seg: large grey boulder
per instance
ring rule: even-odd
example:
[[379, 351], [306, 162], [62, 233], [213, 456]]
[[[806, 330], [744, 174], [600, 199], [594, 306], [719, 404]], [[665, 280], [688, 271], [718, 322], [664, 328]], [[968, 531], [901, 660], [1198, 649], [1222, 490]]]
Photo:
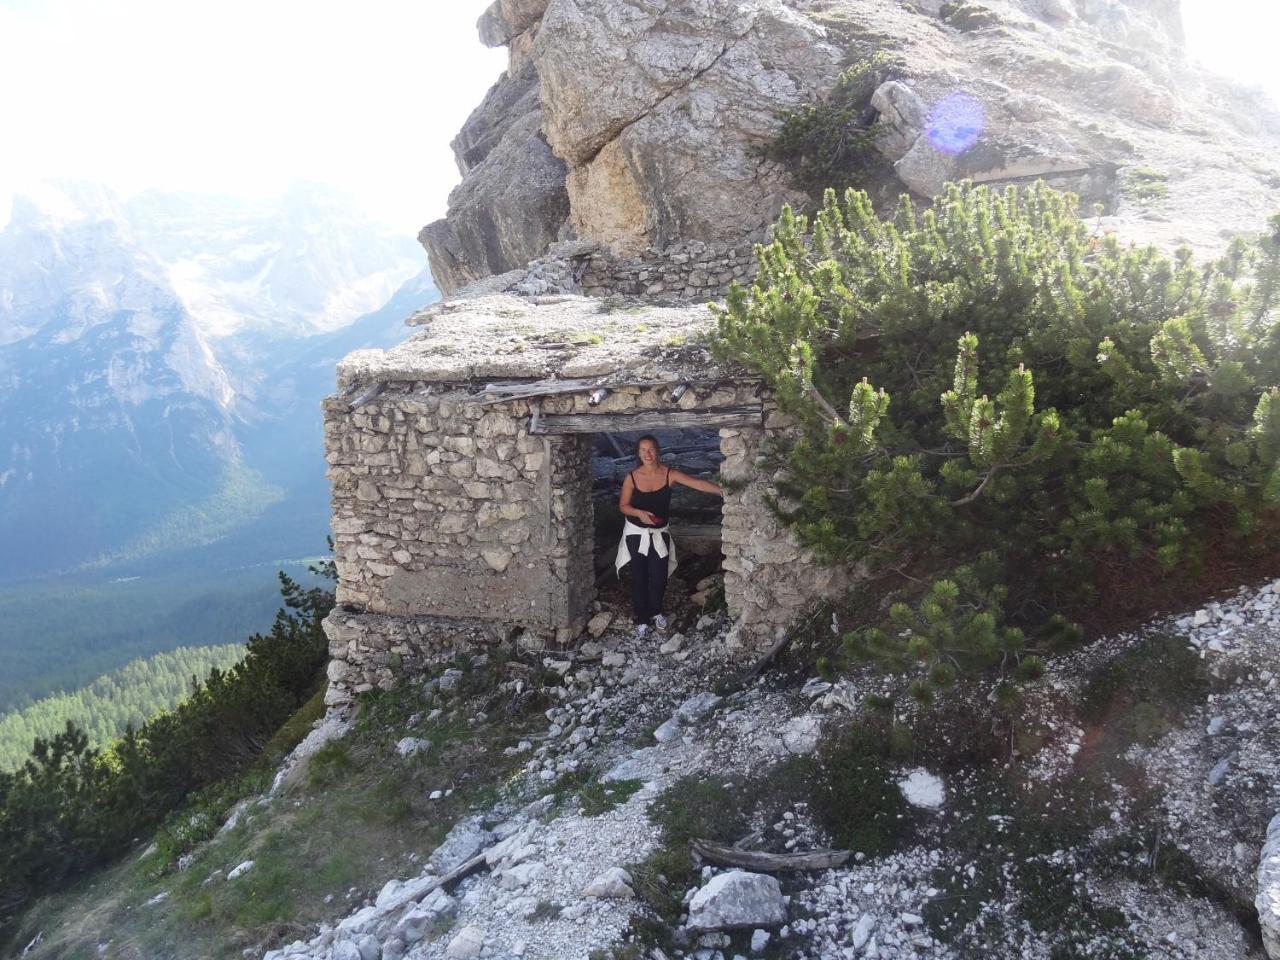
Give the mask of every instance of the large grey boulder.
[[1276, 815], [1269, 824], [1257, 876], [1258, 889], [1255, 901], [1265, 949], [1272, 960], [1280, 960], [1280, 815]]
[[786, 904], [777, 880], [770, 876], [735, 870], [715, 876], [695, 893], [689, 904], [689, 928], [700, 931], [778, 926], [787, 922]]

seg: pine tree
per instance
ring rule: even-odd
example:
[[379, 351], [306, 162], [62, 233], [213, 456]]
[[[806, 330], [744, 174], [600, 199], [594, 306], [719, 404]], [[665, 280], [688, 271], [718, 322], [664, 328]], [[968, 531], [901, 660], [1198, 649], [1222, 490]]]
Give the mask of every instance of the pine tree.
[[803, 541], [827, 561], [907, 574], [921, 586], [891, 609], [885, 623], [847, 637], [848, 652], [915, 675], [915, 694], [923, 698], [959, 677], [995, 668], [1011, 680], [1033, 678], [1042, 668], [1041, 654], [1081, 633], [1061, 613], [1084, 608], [1118, 565], [1170, 577], [1195, 569], [1205, 542], [1219, 537], [1224, 518], [1242, 543], [1265, 535], [1280, 506], [1280, 215], [1258, 245], [1235, 243], [1219, 261], [1197, 268], [1185, 249], [1172, 259], [1098, 235], [1075, 215], [1076, 199], [1043, 186], [997, 192], [951, 184], [934, 206], [919, 213], [907, 197], [890, 220], [878, 217], [864, 192], [827, 193], [813, 221], [784, 209], [769, 245], [758, 248], [760, 273], [751, 288], [733, 288], [718, 316], [716, 349], [760, 374], [801, 427], [787, 453], [777, 507]]

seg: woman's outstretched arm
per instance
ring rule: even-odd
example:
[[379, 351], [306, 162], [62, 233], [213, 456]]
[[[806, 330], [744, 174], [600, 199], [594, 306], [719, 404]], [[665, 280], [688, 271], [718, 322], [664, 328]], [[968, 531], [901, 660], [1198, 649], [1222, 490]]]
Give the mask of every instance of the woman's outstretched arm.
[[[686, 474], [678, 470], [672, 469], [670, 475], [671, 483], [680, 484], [702, 492], [723, 497], [723, 490], [718, 484]], [[624, 484], [624, 495], [626, 489]]]

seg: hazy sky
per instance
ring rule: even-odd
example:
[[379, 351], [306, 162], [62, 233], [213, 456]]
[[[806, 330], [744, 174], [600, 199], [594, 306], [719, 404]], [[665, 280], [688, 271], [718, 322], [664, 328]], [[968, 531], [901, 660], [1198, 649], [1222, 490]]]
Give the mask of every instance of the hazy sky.
[[270, 194], [294, 177], [331, 183], [352, 192], [378, 218], [411, 232], [443, 212], [447, 193], [458, 177], [448, 143], [506, 65], [506, 52], [481, 46], [473, 26], [489, 0], [217, 0], [0, 0], [0, 223], [8, 218], [8, 192], [46, 175], [103, 181], [126, 193], [150, 187]]
[[[269, 194], [295, 177], [331, 183], [350, 191], [376, 218], [409, 232], [442, 213], [448, 191], [458, 178], [447, 143], [505, 65], [505, 51], [485, 50], [477, 40], [473, 24], [489, 0], [217, 0], [0, 0], [0, 223], [8, 216], [8, 192], [45, 176], [104, 181], [125, 194], [149, 187]], [[1280, 15], [1264, 0], [1183, 0], [1191, 53], [1215, 68], [1267, 86], [1280, 100], [1280, 70], [1274, 50]]]

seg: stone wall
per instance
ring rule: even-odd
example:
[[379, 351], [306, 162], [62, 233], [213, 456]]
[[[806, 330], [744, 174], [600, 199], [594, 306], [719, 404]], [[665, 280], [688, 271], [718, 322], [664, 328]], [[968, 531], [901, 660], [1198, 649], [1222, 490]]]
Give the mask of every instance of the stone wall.
[[456, 654], [486, 650], [503, 639], [507, 631], [505, 624], [429, 617], [407, 617], [351, 612], [337, 607], [323, 623], [329, 642], [328, 686], [325, 697], [326, 706], [340, 706], [350, 703], [356, 695], [374, 689], [390, 689], [403, 676], [421, 674], [432, 665], [452, 659]]
[[724, 476], [743, 485], [727, 492], [722, 516], [726, 603], [739, 622], [734, 643], [753, 650], [765, 647], [815, 599], [836, 595], [849, 587], [850, 577], [818, 567], [770, 511], [764, 499], [774, 489], [760, 455], [769, 434], [788, 428], [753, 380], [692, 384], [674, 401], [671, 384], [617, 387], [594, 406], [585, 392], [491, 403], [461, 384], [395, 382], [358, 408], [340, 396], [324, 404], [326, 448], [333, 493], [333, 528], [338, 576], [337, 607], [325, 624], [331, 652], [329, 703], [339, 705], [363, 690], [388, 686], [399, 673], [413, 673], [462, 649], [493, 642], [513, 628], [523, 628], [566, 644], [577, 638], [593, 608], [595, 581], [590, 433], [544, 436], [529, 434], [532, 416], [631, 414], [664, 410], [702, 411], [759, 404], [763, 427], [721, 430]]
[[466, 390], [441, 384], [392, 383], [374, 400], [354, 410], [340, 397], [325, 401], [326, 453], [333, 492], [333, 528], [338, 575], [337, 604], [372, 613], [494, 619], [546, 629], [577, 626], [581, 616], [579, 544], [590, 539], [591, 517], [578, 509], [581, 485], [590, 483], [586, 446], [575, 437], [532, 437], [527, 434], [528, 405], [516, 402], [495, 410], [472, 403]]
[[734, 638], [737, 644], [756, 649], [779, 636], [802, 614], [813, 609], [815, 601], [843, 596], [857, 583], [859, 573], [820, 565], [810, 550], [803, 548], [765, 501], [777, 493], [764, 456], [768, 441], [790, 429], [792, 422], [766, 401], [764, 429], [721, 429], [721, 450], [725, 457], [720, 472], [729, 484], [738, 488], [727, 492], [724, 505], [722, 536], [724, 587], [727, 607], [738, 617], [739, 628]]
[[717, 247], [697, 240], [680, 242], [662, 250], [650, 249], [635, 257], [615, 257], [603, 252], [594, 253], [587, 261], [578, 281], [582, 293], [593, 297], [614, 294], [660, 298], [677, 298], [684, 301], [706, 301], [723, 297], [731, 282], [747, 283], [755, 276], [758, 268], [752, 241], [745, 239], [732, 247]]

